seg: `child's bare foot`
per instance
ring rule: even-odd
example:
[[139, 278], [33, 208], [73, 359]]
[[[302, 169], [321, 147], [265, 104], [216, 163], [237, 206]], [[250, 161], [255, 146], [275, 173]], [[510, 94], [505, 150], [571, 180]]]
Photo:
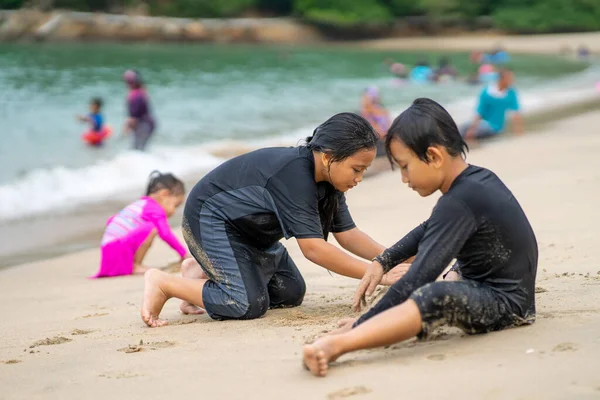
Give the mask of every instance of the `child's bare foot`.
[[303, 360], [305, 367], [311, 371], [316, 376], [325, 376], [327, 372], [329, 362], [335, 361], [340, 355], [335, 349], [334, 342], [338, 339], [334, 336], [326, 336], [319, 339], [312, 344], [304, 346], [303, 355]]
[[146, 324], [151, 327], [160, 327], [168, 324], [169, 322], [159, 319], [159, 315], [165, 303], [168, 299], [164, 292], [161, 290], [160, 285], [161, 275], [167, 274], [163, 272], [155, 269], [149, 269], [144, 276], [145, 280], [144, 293], [141, 311], [141, 317]]
[[189, 315], [201, 315], [206, 313], [206, 311], [202, 308], [190, 303], [186, 301], [182, 301], [180, 306], [180, 310], [182, 314]]
[[150, 268], [140, 264], [135, 264], [134, 267], [132, 274], [146, 274], [144, 273], [151, 269]]

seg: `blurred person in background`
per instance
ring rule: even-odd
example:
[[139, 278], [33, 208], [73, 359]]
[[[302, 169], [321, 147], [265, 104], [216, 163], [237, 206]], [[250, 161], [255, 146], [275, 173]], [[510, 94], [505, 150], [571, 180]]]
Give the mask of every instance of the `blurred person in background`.
[[513, 112], [514, 131], [518, 134], [522, 134], [524, 130], [524, 126], [522, 117], [520, 113], [520, 107], [517, 90], [513, 87], [514, 79], [514, 74], [512, 70], [506, 68], [499, 70], [499, 76], [498, 81], [490, 84], [482, 90], [479, 97], [476, 115], [472, 121], [466, 124], [461, 127], [461, 134], [465, 139], [470, 140], [494, 136], [504, 132], [507, 112]]
[[154, 117], [152, 115], [149, 101], [149, 97], [146, 91], [144, 83], [139, 73], [134, 70], [128, 70], [123, 74], [123, 79], [129, 89], [127, 97], [128, 118], [125, 124], [124, 130], [125, 134], [133, 133], [133, 149], [142, 151], [146, 148], [147, 144], [153, 133], [156, 125]]
[[361, 98], [361, 108], [360, 115], [368, 121], [374, 129], [379, 137], [379, 140], [377, 146], [377, 156], [381, 156], [385, 155], [383, 143], [386, 134], [391, 122], [388, 110], [384, 106], [381, 101], [379, 88], [372, 86], [365, 90]]

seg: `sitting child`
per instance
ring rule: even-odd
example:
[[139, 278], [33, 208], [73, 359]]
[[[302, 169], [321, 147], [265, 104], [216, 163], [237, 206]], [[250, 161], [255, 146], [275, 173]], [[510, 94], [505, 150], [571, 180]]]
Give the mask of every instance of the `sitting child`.
[[[365, 274], [355, 295], [354, 306], [358, 310], [365, 294], [372, 294], [385, 271], [415, 255], [415, 260], [405, 276], [392, 285], [385, 295], [373, 308], [356, 320], [348, 318], [338, 332], [321, 338], [304, 348], [304, 363], [316, 376], [325, 376], [329, 363], [348, 352], [389, 345], [417, 336], [424, 337], [435, 328], [444, 324], [460, 328], [469, 334], [484, 333], [532, 323], [535, 319], [535, 281], [538, 259], [537, 241], [526, 215], [512, 193], [496, 175], [487, 169], [467, 164], [464, 157], [468, 148], [451, 117], [444, 108], [431, 99], [418, 99], [393, 122], [386, 139], [386, 148], [390, 161], [400, 167], [403, 182], [424, 198], [440, 190], [442, 194], [428, 220], [414, 229], [396, 244], [377, 256]], [[452, 269], [458, 273], [458, 280], [435, 281], [453, 259], [457, 260]]]
[[169, 227], [168, 219], [184, 201], [185, 191], [183, 182], [178, 179], [170, 173], [163, 174], [155, 170], [151, 175], [145, 196], [126, 207], [108, 220], [101, 246], [101, 261], [100, 270], [93, 278], [145, 273], [149, 269], [141, 264], [154, 239], [157, 235], [172, 247], [179, 255], [182, 261], [188, 252], [175, 236]]
[[90, 111], [88, 115], [84, 116], [79, 116], [77, 117], [80, 121], [90, 123], [90, 129], [82, 135], [83, 141], [92, 146], [99, 146], [103, 144], [104, 140], [110, 136], [111, 132], [110, 126], [104, 124], [104, 119], [101, 113], [103, 102], [101, 98], [93, 98], [90, 103], [89, 109]]

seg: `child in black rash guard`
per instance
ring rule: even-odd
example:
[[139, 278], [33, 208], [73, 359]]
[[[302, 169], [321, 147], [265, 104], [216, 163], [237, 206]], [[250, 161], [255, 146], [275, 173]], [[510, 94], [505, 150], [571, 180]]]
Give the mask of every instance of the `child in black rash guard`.
[[[536, 238], [524, 212], [511, 192], [495, 174], [487, 169], [467, 164], [464, 158], [467, 148], [453, 120], [444, 108], [431, 99], [418, 99], [393, 122], [386, 139], [386, 147], [390, 161], [401, 168], [403, 182], [425, 198], [440, 189], [442, 193], [429, 219], [374, 259], [361, 282], [354, 299], [355, 308], [359, 309], [363, 295], [372, 293], [390, 267], [417, 255], [407, 274], [393, 285], [380, 302], [357, 320], [347, 319], [338, 334], [323, 337], [304, 348], [304, 363], [316, 376], [324, 376], [331, 361], [348, 352], [392, 344], [418, 335], [425, 336], [435, 327], [445, 324], [458, 327], [470, 334], [483, 333], [531, 323], [535, 321], [535, 281], [538, 257]], [[453, 259], [457, 260], [453, 269], [461, 277], [454, 281], [435, 281]]]

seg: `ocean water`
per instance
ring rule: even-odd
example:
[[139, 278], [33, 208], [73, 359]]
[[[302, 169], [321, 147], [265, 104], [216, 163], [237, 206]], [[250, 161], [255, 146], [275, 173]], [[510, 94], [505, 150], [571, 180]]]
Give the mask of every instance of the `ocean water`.
[[[238, 148], [296, 144], [333, 113], [358, 110], [361, 91], [370, 84], [381, 88], [384, 102], [395, 115], [417, 97], [431, 97], [444, 104], [460, 122], [473, 113], [475, 96], [481, 88], [459, 82], [437, 85], [401, 84], [387, 73], [383, 60], [388, 57], [410, 65], [423, 57], [436, 64], [441, 54], [384, 52], [324, 47], [282, 47], [134, 44], [22, 44], [0, 46], [0, 222], [39, 215], [48, 215], [141, 191], [150, 172], [157, 169], [185, 176], [201, 174], [224, 161], [223, 154]], [[599, 76], [597, 67], [574, 61], [542, 56], [514, 56], [511, 65], [515, 69], [524, 108], [539, 109], [594, 95], [593, 85]], [[125, 103], [126, 90], [120, 78], [126, 68], [140, 69], [147, 85], [159, 127], [146, 153], [130, 151], [130, 138], [119, 137], [126, 116]], [[75, 120], [75, 115], [87, 113], [89, 99], [96, 96], [104, 98], [104, 118], [115, 133], [102, 149], [84, 147], [79, 137], [87, 127]], [[471, 70], [466, 52], [448, 55], [463, 75]]]

